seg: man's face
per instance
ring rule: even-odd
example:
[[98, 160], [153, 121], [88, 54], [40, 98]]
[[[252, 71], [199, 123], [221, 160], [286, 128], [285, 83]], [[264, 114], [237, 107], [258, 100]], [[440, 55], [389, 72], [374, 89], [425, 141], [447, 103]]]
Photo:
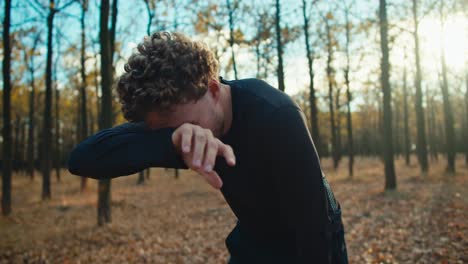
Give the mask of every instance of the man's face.
[[204, 96], [197, 101], [173, 106], [172, 111], [167, 113], [153, 112], [149, 113], [146, 122], [150, 128], [155, 129], [166, 127], [171, 127], [176, 128], [185, 123], [190, 123], [211, 130], [215, 137], [219, 138], [222, 134], [224, 129], [224, 115], [220, 103], [209, 88]]

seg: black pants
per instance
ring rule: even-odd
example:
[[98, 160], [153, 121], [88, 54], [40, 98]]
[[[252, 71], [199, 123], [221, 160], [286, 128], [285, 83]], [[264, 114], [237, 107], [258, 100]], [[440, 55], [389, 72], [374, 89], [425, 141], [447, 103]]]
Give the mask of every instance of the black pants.
[[[327, 235], [326, 234], [329, 252], [328, 263], [323, 264], [348, 264], [347, 248], [346, 246], [344, 234], [344, 227], [342, 221], [342, 216], [341, 207], [339, 203], [335, 198], [331, 189], [325, 177], [323, 177], [323, 182], [326, 193], [326, 199], [328, 216], [327, 231], [326, 229]], [[287, 258], [286, 255], [276, 251], [275, 253], [279, 253], [279, 256], [275, 256], [275, 260], [274, 263], [284, 263], [283, 259]], [[228, 264], [247, 264], [233, 256], [231, 256], [228, 261]], [[315, 263], [312, 259], [310, 263]], [[286, 262], [286, 264], [291, 264], [287, 262]], [[263, 264], [262, 262], [257, 264]], [[316, 264], [322, 264], [321, 262]], [[271, 262], [267, 262], [270, 264]]]
[[[341, 209], [339, 205], [330, 218], [329, 225], [329, 229], [327, 232], [327, 238], [329, 246], [329, 260], [327, 264], [348, 264], [347, 248], [345, 243], [344, 230], [341, 217]], [[246, 264], [232, 256], [230, 256], [228, 260], [228, 264]], [[315, 263], [312, 259], [311, 263]], [[284, 264], [290, 264], [289, 262]], [[262, 262], [258, 264], [263, 264]], [[316, 264], [321, 264], [320, 262]]]

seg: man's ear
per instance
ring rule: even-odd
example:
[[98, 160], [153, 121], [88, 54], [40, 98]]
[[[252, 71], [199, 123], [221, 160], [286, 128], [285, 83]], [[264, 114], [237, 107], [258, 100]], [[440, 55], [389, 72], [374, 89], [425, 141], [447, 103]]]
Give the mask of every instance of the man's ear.
[[218, 80], [214, 79], [210, 79], [210, 80], [208, 84], [208, 89], [212, 96], [215, 101], [218, 101], [220, 97], [220, 85], [221, 85]]

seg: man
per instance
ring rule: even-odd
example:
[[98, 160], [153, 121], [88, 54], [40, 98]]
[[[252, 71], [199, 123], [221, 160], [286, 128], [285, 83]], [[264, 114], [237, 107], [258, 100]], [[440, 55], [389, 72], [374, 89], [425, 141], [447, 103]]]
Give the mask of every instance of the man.
[[340, 209], [322, 173], [319, 160], [302, 112], [289, 96], [258, 79], [228, 81], [218, 77], [219, 64], [206, 46], [179, 33], [162, 32], [153, 34], [138, 45], [137, 52], [132, 55], [125, 66], [125, 71], [117, 81], [117, 90], [124, 115], [130, 122], [113, 128], [103, 130], [85, 140], [76, 147], [70, 156], [69, 169], [71, 173], [94, 178], [109, 178], [132, 174], [149, 167], [190, 168], [204, 176], [213, 187], [220, 189], [230, 207], [238, 219], [238, 223], [225, 241], [231, 256], [228, 263], [347, 263], [346, 249]]

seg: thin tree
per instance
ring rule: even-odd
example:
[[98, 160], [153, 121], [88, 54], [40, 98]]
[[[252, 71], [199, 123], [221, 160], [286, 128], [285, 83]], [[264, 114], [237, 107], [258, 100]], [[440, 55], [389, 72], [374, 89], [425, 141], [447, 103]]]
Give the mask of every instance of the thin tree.
[[282, 32], [280, 22], [281, 24], [281, 13], [280, 0], [276, 0], [275, 3], [275, 18], [276, 40], [276, 45], [278, 60], [277, 73], [278, 83], [278, 87], [281, 91], [285, 91], [284, 75], [283, 62], [283, 56], [284, 50], [283, 52]]
[[[318, 113], [316, 93], [314, 85], [314, 72], [313, 67], [315, 54], [310, 42], [310, 35], [309, 31], [310, 25], [310, 20], [309, 15], [307, 15], [307, 0], [302, 0], [302, 11], [304, 22], [303, 27], [305, 39], [306, 55], [308, 63], [309, 83], [309, 100], [310, 108], [311, 130], [312, 138], [317, 147], [318, 153], [321, 154], [322, 152], [322, 143], [320, 139], [320, 133], [318, 123]], [[312, 5], [316, 3], [318, 1], [313, 1]]]
[[[113, 70], [113, 62], [112, 58], [114, 46], [113, 42], [116, 36], [111, 35], [115, 33], [115, 24], [116, 19], [112, 18], [112, 24], [111, 29], [108, 28], [109, 14], [110, 7], [109, 0], [102, 0], [100, 10], [100, 39], [101, 53], [101, 89], [102, 93], [101, 110], [101, 119], [100, 130], [112, 127], [113, 121], [113, 114], [111, 89]], [[111, 209], [110, 205], [111, 197], [111, 179], [106, 179], [104, 180], [99, 180], [98, 187], [98, 226], [111, 222]], [[113, 6], [113, 12], [112, 16], [117, 15], [117, 7]], [[113, 5], [117, 5], [117, 1], [113, 1]]]
[[435, 103], [434, 97], [435, 96], [429, 93], [429, 90], [426, 86], [425, 95], [426, 93], [426, 97], [427, 109], [428, 107], [429, 111], [427, 114], [428, 134], [429, 138], [428, 140], [429, 148], [429, 152], [431, 159], [433, 159], [438, 160], [437, 156], [436, 137], [437, 139], [436, 130], [435, 109], [437, 107]]
[[341, 131], [342, 125], [341, 123], [342, 119], [342, 114], [341, 107], [342, 109], [341, 98], [341, 90], [342, 86], [338, 85], [335, 85], [336, 89], [334, 89], [335, 91], [334, 101], [335, 103], [335, 115], [336, 141], [336, 147], [337, 163], [338, 165], [342, 158], [342, 135]]
[[428, 156], [426, 135], [425, 128], [425, 121], [423, 105], [423, 99], [421, 83], [422, 83], [422, 77], [420, 57], [419, 29], [418, 6], [418, 0], [412, 0], [412, 8], [414, 27], [413, 35], [414, 41], [414, 46], [416, 73], [415, 81], [416, 95], [415, 102], [417, 125], [417, 144], [416, 144], [419, 163], [421, 167], [422, 172], [425, 173], [428, 171]]
[[344, 1], [343, 1], [345, 17], [345, 32], [346, 40], [345, 45], [346, 65], [344, 70], [344, 74], [346, 87], [346, 96], [347, 100], [346, 104], [347, 110], [347, 129], [348, 151], [349, 160], [348, 165], [348, 169], [349, 177], [351, 178], [353, 177], [354, 159], [353, 133], [352, 119], [351, 108], [351, 104], [352, 98], [350, 88], [350, 81], [349, 77], [350, 67], [350, 54], [349, 45], [350, 47], [351, 23], [349, 17], [350, 10], [350, 6]]
[[50, 0], [49, 5], [49, 12], [47, 18], [47, 47], [45, 81], [46, 87], [45, 94], [43, 123], [42, 140], [42, 179], [43, 177], [42, 186], [42, 200], [51, 198], [50, 180], [51, 158], [51, 152], [52, 134], [51, 136], [52, 122], [52, 73], [53, 41], [52, 37], [53, 35], [53, 22], [56, 11], [54, 0]]
[[409, 122], [408, 100], [407, 74], [407, 68], [406, 64], [407, 58], [406, 49], [405, 47], [404, 63], [403, 68], [404, 66], [403, 73], [403, 100], [404, 122], [404, 138], [405, 158], [405, 162], [408, 167], [410, 164], [410, 143]]
[[3, 27], [3, 51], [4, 55], [2, 68], [3, 70], [3, 135], [2, 172], [2, 214], [6, 216], [11, 213], [11, 185], [12, 163], [12, 153], [11, 122], [11, 74], [10, 76], [11, 58], [10, 33], [11, 0], [6, 0], [5, 3]]
[[326, 66], [326, 73], [328, 81], [328, 98], [330, 122], [331, 135], [332, 155], [333, 165], [336, 170], [339, 164], [339, 156], [337, 144], [337, 133], [335, 117], [335, 110], [333, 97], [334, 93], [335, 77], [335, 70], [332, 65], [333, 59], [334, 40], [332, 36], [332, 29], [330, 24], [330, 20], [333, 19], [333, 15], [329, 12], [323, 19], [325, 20], [327, 57]]
[[20, 151], [19, 155], [20, 159], [20, 169], [22, 173], [26, 174], [25, 158], [26, 142], [26, 125], [27, 123], [25, 119], [23, 117], [21, 121], [20, 134]]
[[35, 135], [35, 97], [35, 75], [36, 67], [34, 59], [37, 51], [37, 47], [40, 40], [41, 32], [37, 32], [34, 38], [32, 47], [29, 49], [24, 49], [24, 57], [28, 70], [30, 77], [29, 84], [30, 88], [29, 95], [29, 104], [28, 125], [28, 129], [27, 156], [27, 168], [26, 170], [32, 181], [34, 178], [34, 173], [35, 163], [34, 165], [35, 157]]
[[[81, 39], [80, 60], [81, 64], [80, 73], [81, 77], [80, 94], [80, 110], [81, 114], [80, 139], [83, 140], [88, 136], [88, 131], [87, 96], [87, 91], [86, 68], [86, 35], [85, 20], [86, 14], [88, 7], [88, 0], [81, 0], [81, 14], [80, 18], [81, 34]], [[82, 177], [81, 180], [80, 190], [83, 192], [87, 187], [87, 177]]]
[[[229, 43], [231, 51], [231, 58], [233, 66], [234, 76], [235, 79], [238, 79], [238, 73], [237, 66], [235, 58], [234, 47], [235, 40], [234, 33], [234, 29], [235, 25], [234, 24], [234, 20], [233, 16], [234, 16], [235, 7], [232, 6], [230, 0], [226, 0], [227, 10], [228, 8], [229, 26]], [[239, 4], [238, 2], [235, 4]]]
[[448, 87], [447, 72], [447, 67], [444, 43], [444, 27], [445, 23], [444, 10], [444, 1], [442, 0], [440, 2], [440, 10], [441, 38], [440, 45], [442, 76], [441, 88], [442, 92], [444, 113], [446, 143], [447, 159], [447, 173], [454, 175], [455, 173], [455, 136], [453, 114], [450, 99], [450, 95]]
[[385, 169], [385, 190], [391, 190], [396, 189], [397, 185], [396, 180], [394, 164], [394, 156], [392, 143], [393, 141], [392, 128], [391, 89], [389, 80], [390, 76], [389, 48], [388, 45], [388, 26], [386, 6], [386, 0], [380, 0], [379, 10], [380, 38], [380, 42], [382, 55], [381, 66], [381, 82], [383, 93], [383, 126], [384, 130], [383, 133], [384, 137], [383, 144], [383, 149]]
[[[468, 71], [465, 76], [465, 111], [466, 109], [465, 119], [466, 125], [465, 138], [468, 138]], [[468, 165], [468, 142], [466, 139], [465, 142], [465, 164]]]
[[[61, 179], [60, 174], [60, 163], [61, 157], [60, 159], [61, 154], [60, 147], [60, 135], [61, 137], [60, 130], [60, 113], [59, 108], [60, 96], [60, 92], [58, 88], [58, 83], [57, 78], [58, 80], [57, 69], [58, 65], [60, 56], [56, 56], [56, 59], [53, 66], [53, 75], [54, 97], [55, 95], [54, 102], [55, 121], [54, 130], [54, 152], [53, 150], [54, 156], [54, 165], [56, 172], [56, 178], [59, 183]], [[57, 50], [60, 51], [60, 38], [58, 34], [56, 36]]]
[[14, 128], [13, 147], [13, 172], [18, 172], [19, 168], [20, 156], [20, 135], [21, 119], [19, 113], [16, 113], [15, 117]]
[[[144, 0], [145, 5], [146, 7], [148, 18], [146, 32], [148, 36], [151, 36], [151, 28], [153, 19], [155, 15], [155, 9], [156, 7], [155, 0]], [[144, 184], [145, 180], [145, 171], [146, 173], [146, 177], [148, 180], [150, 172], [150, 168], [145, 169], [147, 170], [143, 170], [139, 172], [139, 174], [137, 182], [138, 185]]]
[[153, 19], [155, 15], [155, 4], [154, 0], [144, 0], [145, 5], [148, 17], [147, 27], [146, 28], [146, 32], [148, 36], [151, 36], [151, 27]]

